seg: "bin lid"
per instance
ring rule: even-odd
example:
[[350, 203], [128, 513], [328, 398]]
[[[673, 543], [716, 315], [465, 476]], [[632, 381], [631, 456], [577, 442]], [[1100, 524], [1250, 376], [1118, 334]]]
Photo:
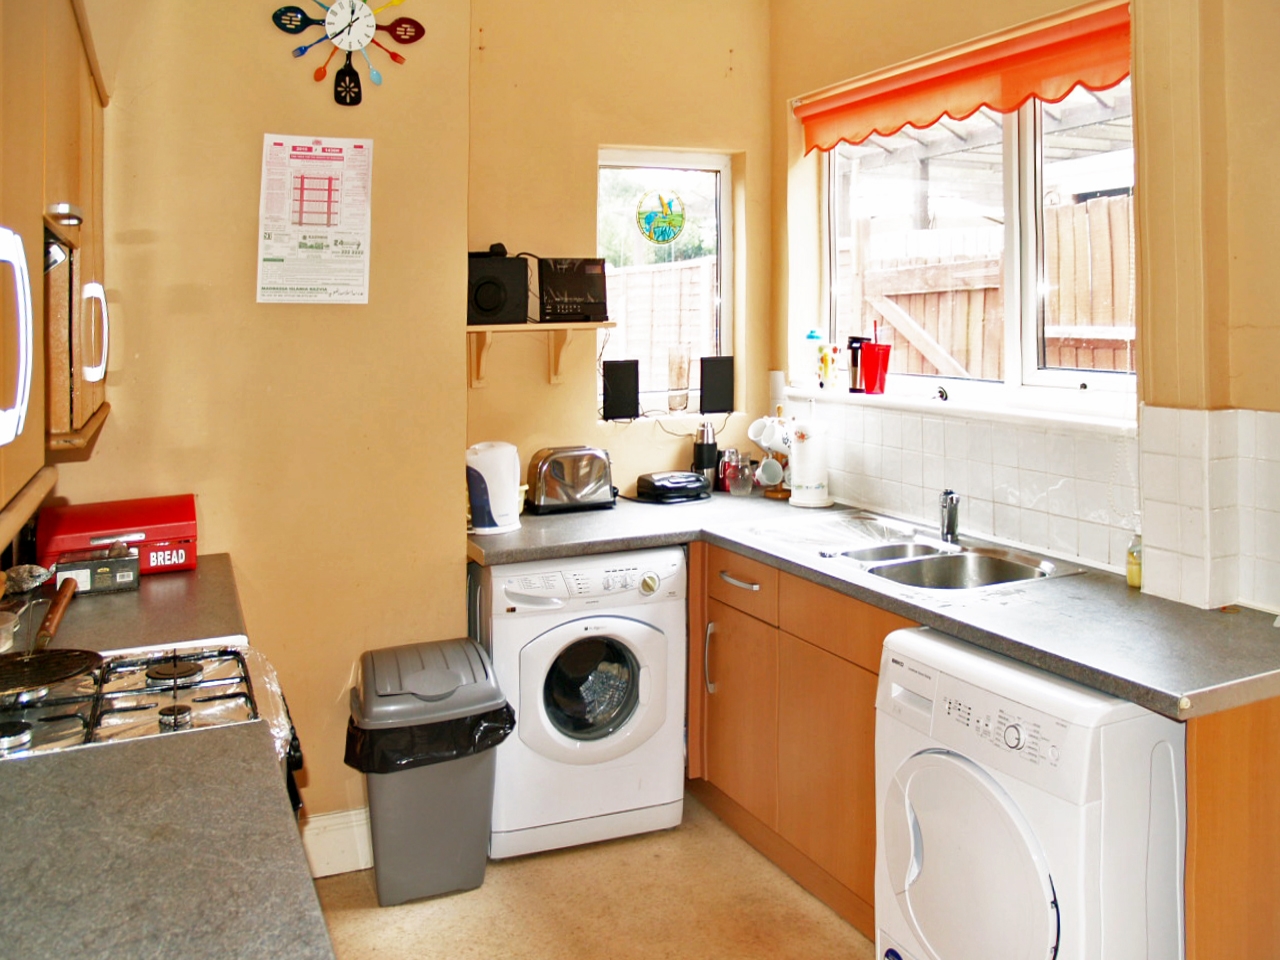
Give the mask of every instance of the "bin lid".
[[364, 728], [393, 727], [441, 722], [501, 708], [505, 701], [485, 652], [468, 637], [389, 647], [365, 652], [361, 659], [359, 680], [351, 695], [352, 716], [357, 726]]

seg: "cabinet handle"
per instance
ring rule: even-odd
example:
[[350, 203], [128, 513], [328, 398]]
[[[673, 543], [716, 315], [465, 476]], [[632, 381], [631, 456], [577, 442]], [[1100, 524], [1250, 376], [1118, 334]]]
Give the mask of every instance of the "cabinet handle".
[[86, 382], [99, 382], [105, 377], [108, 356], [109, 340], [109, 320], [107, 303], [103, 285], [95, 280], [84, 285], [82, 293], [83, 300], [96, 300], [99, 304], [101, 316], [102, 332], [100, 359], [98, 363], [93, 365], [86, 364], [83, 368], [83, 377]]
[[23, 432], [30, 395], [33, 359], [33, 321], [29, 274], [24, 245], [20, 235], [4, 227], [0, 227], [0, 262], [10, 262], [14, 272], [14, 289], [18, 312], [18, 364], [15, 405], [7, 409], [0, 409], [0, 447], [12, 442]]
[[709, 653], [711, 636], [715, 631], [715, 623], [709, 621], [706, 626], [704, 638], [704, 686], [708, 694], [714, 694], [716, 690], [716, 684], [711, 682], [709, 668]]
[[761, 588], [760, 583], [754, 583], [737, 579], [725, 571], [719, 571], [720, 578], [725, 582], [737, 588], [748, 590], [754, 592], [758, 592]]

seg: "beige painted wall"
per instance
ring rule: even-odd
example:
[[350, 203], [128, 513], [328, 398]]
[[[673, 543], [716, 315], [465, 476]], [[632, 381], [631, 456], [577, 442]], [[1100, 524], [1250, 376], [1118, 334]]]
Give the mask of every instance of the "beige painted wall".
[[[575, 0], [540, 5], [510, 0], [473, 0], [471, 42], [471, 140], [468, 235], [471, 250], [502, 241], [510, 252], [529, 251], [547, 257], [595, 255], [596, 157], [601, 146], [683, 148], [736, 154], [735, 176], [742, 188], [735, 223], [739, 235], [734, 349], [739, 385], [739, 409], [720, 443], [745, 445], [745, 424], [766, 407], [769, 358], [769, 25], [767, 0], [651, 0], [628, 4], [604, 4]], [[468, 390], [468, 443], [503, 439], [518, 445], [524, 465], [540, 447], [586, 443], [609, 450], [615, 484], [628, 491], [638, 473], [688, 467], [697, 417], [666, 422], [671, 437], [655, 420], [624, 424], [599, 422], [596, 395], [596, 335], [579, 335], [566, 350], [562, 384], [547, 383], [547, 333], [499, 334], [489, 356], [487, 387]]]
[[[465, 634], [464, 355], [468, 4], [463, 0], [407, 4], [396, 12], [421, 18], [429, 30], [400, 67], [373, 50], [386, 81], [377, 89], [358, 57], [366, 101], [353, 109], [334, 104], [331, 83], [311, 79], [326, 50], [319, 46], [300, 62], [289, 55], [298, 40], [275, 29], [260, 0], [227, 0], [215, 22], [188, 5], [157, 1], [138, 16], [129, 56], [122, 58], [106, 120], [107, 286], [113, 321], [108, 393], [113, 410], [89, 462], [62, 465], [57, 494], [76, 502], [195, 491], [202, 552], [230, 552], [252, 641], [277, 667], [307, 758], [304, 799], [311, 814], [364, 805], [362, 777], [341, 764], [350, 671], [365, 648]], [[256, 305], [255, 266], [262, 138], [266, 132], [374, 139], [371, 290], [367, 306]]]
[[1280, 262], [1280, 152], [1277, 148], [1277, 132], [1280, 128], [1280, 72], [1277, 68], [1277, 46], [1280, 42], [1280, 6], [1271, 0], [1226, 0], [1224, 17], [1227, 183], [1225, 191], [1229, 214], [1229, 326], [1230, 406], [1280, 412], [1280, 378], [1275, 374], [1280, 360], [1280, 312], [1277, 308], [1277, 279]]

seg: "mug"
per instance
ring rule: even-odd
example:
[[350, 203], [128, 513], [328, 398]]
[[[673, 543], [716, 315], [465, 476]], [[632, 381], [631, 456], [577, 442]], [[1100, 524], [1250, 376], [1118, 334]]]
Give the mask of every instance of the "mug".
[[755, 474], [755, 480], [762, 486], [775, 486], [783, 481], [785, 474], [783, 466], [779, 461], [772, 458], [767, 458], [760, 463]]
[[789, 422], [779, 418], [774, 418], [769, 420], [767, 425], [761, 437], [762, 448], [784, 456], [789, 453], [792, 441], [791, 426]]

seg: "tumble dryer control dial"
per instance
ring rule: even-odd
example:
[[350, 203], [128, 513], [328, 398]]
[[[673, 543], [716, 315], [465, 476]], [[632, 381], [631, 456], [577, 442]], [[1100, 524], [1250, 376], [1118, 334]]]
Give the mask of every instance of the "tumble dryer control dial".
[[639, 591], [644, 597], [653, 596], [661, 587], [661, 579], [657, 573], [650, 571], [642, 575], [639, 582]]
[[1025, 743], [1025, 737], [1021, 726], [1017, 724], [1008, 724], [1004, 730], [1004, 742], [1010, 749], [1017, 750], [1022, 748]]

